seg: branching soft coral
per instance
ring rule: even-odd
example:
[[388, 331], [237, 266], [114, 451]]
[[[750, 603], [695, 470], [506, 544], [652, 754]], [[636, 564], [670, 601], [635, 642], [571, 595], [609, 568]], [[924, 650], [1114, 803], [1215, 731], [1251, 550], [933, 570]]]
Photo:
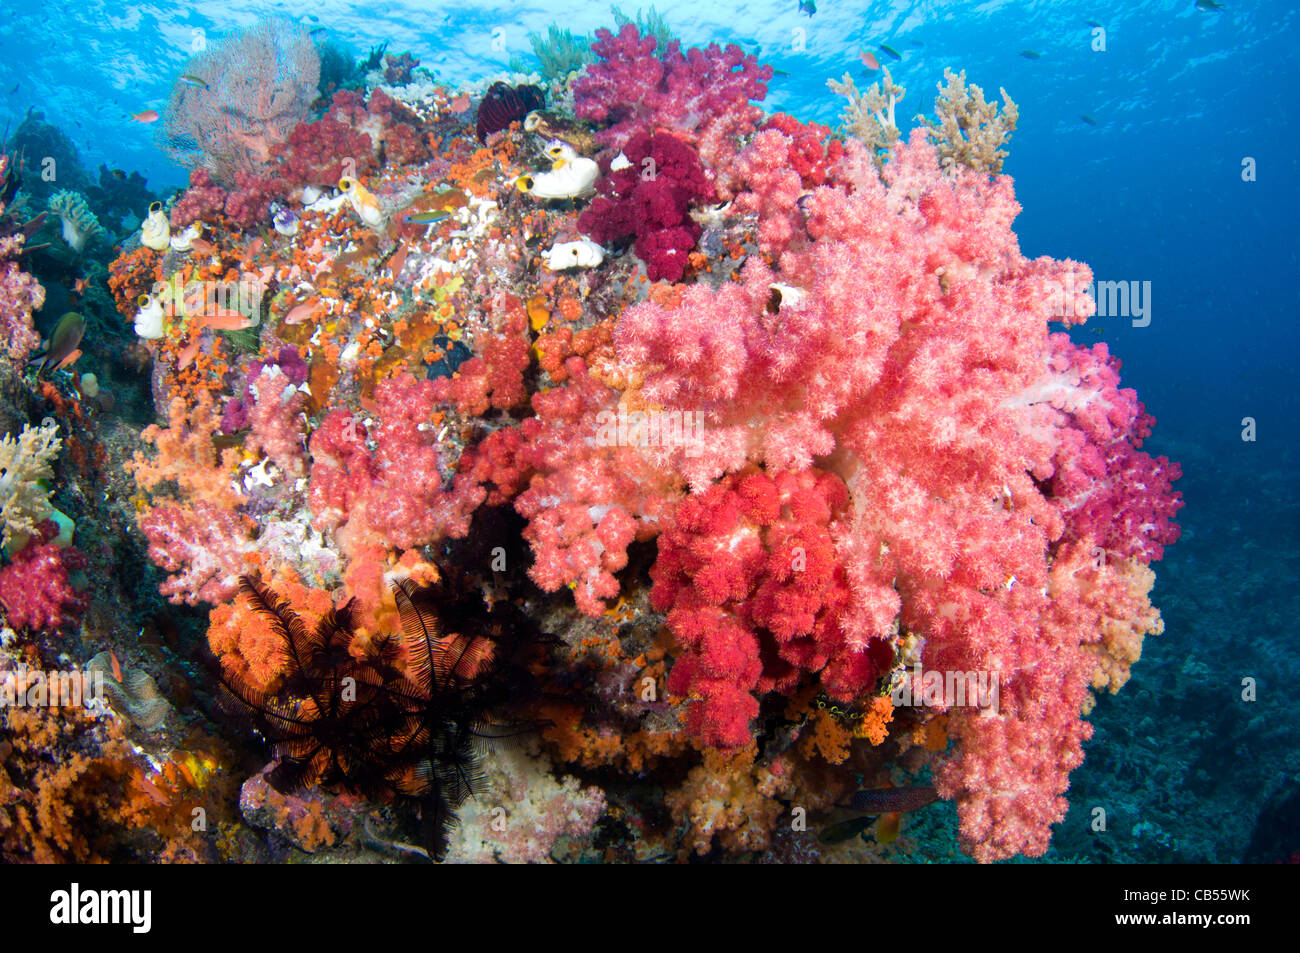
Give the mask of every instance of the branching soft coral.
[[687, 729], [705, 745], [737, 748], [752, 740], [749, 723], [759, 709], [753, 693], [792, 692], [803, 674], [819, 674], [822, 685], [833, 696], [848, 701], [872, 685], [877, 675], [892, 665], [893, 649], [883, 643], [866, 652], [846, 646], [840, 616], [850, 597], [847, 579], [839, 565], [829, 523], [845, 514], [849, 498], [843, 483], [835, 476], [810, 470], [770, 476], [761, 472], [728, 479], [681, 503], [660, 538], [651, 599], [656, 609], [667, 612], [667, 623], [686, 651], [676, 661], [667, 682], [670, 692], [695, 699], [687, 714]]
[[[32, 324], [32, 312], [42, 307], [45, 299], [45, 291], [35, 278], [23, 271], [15, 259], [21, 254], [25, 239], [22, 233], [0, 238], [0, 347], [4, 347], [11, 359], [21, 363], [40, 343], [40, 336]], [[4, 205], [0, 202], [0, 215], [4, 210]]]
[[633, 23], [624, 24], [617, 35], [600, 28], [590, 49], [599, 57], [574, 84], [575, 113], [580, 117], [609, 125], [597, 135], [601, 142], [619, 149], [638, 131], [657, 127], [691, 134], [704, 131], [716, 120], [744, 120], [733, 132], [751, 131], [761, 119], [761, 110], [749, 102], [765, 98], [772, 71], [733, 43], [722, 49], [715, 44], [680, 52], [680, 41], [674, 40], [657, 56], [655, 36], [641, 34]]
[[[719, 477], [759, 463], [771, 470], [802, 470], [816, 462], [842, 476], [852, 495], [851, 512], [832, 532], [852, 597], [839, 613], [847, 647], [860, 650], [900, 626], [925, 638], [924, 663], [935, 670], [1000, 672], [1004, 702], [998, 718], [955, 709], [949, 719], [958, 749], [942, 773], [945, 795], [957, 799], [967, 842], [981, 860], [1042, 850], [1087, 729], [1080, 717], [1095, 661], [1082, 647], [1099, 639], [1099, 628], [1054, 619], [1045, 596], [1054, 545], [1065, 533], [1072, 503], [1041, 489], [1079, 441], [1072, 419], [1058, 409], [1087, 403], [1088, 375], [1075, 374], [1045, 408], [1043, 398], [1073, 362], [1056, 358], [1048, 321], [1058, 319], [1054, 289], [1088, 284], [1087, 268], [1073, 262], [1026, 261], [1009, 226], [1018, 210], [1008, 178], [941, 170], [936, 152], [918, 131], [878, 174], [868, 151], [851, 141], [830, 182], [805, 199], [803, 221], [773, 268], [751, 259], [737, 281], [716, 290], [692, 285], [674, 309], [650, 301], [624, 312], [614, 336], [622, 359], [649, 368], [642, 396], [672, 409], [703, 410], [709, 425], [693, 456], [680, 449], [672, 462], [701, 494]], [[736, 624], [718, 629], [716, 652], [742, 669], [749, 653]], [[1127, 459], [1106, 453], [1114, 432], [1096, 427], [1089, 435], [1109, 471]], [[1133, 414], [1121, 413], [1109, 424], [1122, 435], [1143, 429]], [[1148, 511], [1171, 514], [1166, 485], [1156, 485]], [[738, 739], [743, 709], [723, 723]], [[1121, 527], [1133, 540], [1145, 532], [1135, 522]]]
[[[312, 436], [309, 447], [313, 462], [309, 499], [316, 526], [335, 530], [346, 552], [373, 543], [406, 549], [449, 535], [457, 538], [468, 532], [470, 514], [487, 495], [471, 476], [459, 474], [448, 489], [444, 489], [444, 470], [450, 467], [431, 421], [438, 391], [433, 381], [419, 381], [405, 373], [381, 383], [375, 390], [376, 413], [380, 422], [362, 421], [345, 408], [331, 411]], [[367, 449], [373, 427], [374, 450]]]
[[138, 450], [127, 467], [143, 490], [152, 491], [165, 482], [174, 482], [184, 498], [201, 498], [215, 505], [231, 508], [244, 500], [232, 477], [238, 465], [239, 453], [234, 447], [218, 451], [212, 439], [220, 432], [220, 415], [216, 412], [212, 392], [201, 390], [191, 407], [181, 398], [173, 399], [168, 412], [168, 428], [151, 425], [141, 432], [142, 441], [153, 445], [157, 450], [152, 459]]
[[670, 134], [637, 132], [622, 150], [629, 165], [616, 171], [608, 171], [598, 185], [600, 193], [579, 218], [579, 227], [599, 243], [617, 241], [636, 236], [635, 252], [645, 262], [650, 280], [680, 281], [688, 262], [687, 256], [699, 236], [700, 228], [687, 214], [692, 203], [708, 200], [714, 193], [697, 154], [690, 146]]
[[85, 556], [76, 547], [62, 546], [53, 541], [58, 531], [53, 521], [46, 521], [38, 529], [37, 535], [0, 570], [0, 601], [8, 625], [17, 630], [26, 629], [54, 632], [76, 620], [86, 608], [90, 600], [71, 583], [69, 574], [86, 568]]

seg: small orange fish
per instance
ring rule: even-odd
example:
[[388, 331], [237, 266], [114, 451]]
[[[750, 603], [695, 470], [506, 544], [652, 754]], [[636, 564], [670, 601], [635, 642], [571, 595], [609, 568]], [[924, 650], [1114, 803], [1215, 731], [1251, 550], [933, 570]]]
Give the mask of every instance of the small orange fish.
[[241, 330], [251, 326], [249, 317], [239, 312], [218, 308], [211, 308], [195, 316], [200, 326], [217, 330]]
[[79, 278], [74, 283], [74, 291], [78, 294], [83, 293], [87, 283], [87, 278]]
[[155, 122], [160, 118], [159, 114], [156, 110], [150, 109], [131, 115], [131, 119], [136, 122], [144, 124], [149, 124]]
[[177, 369], [182, 370], [190, 365], [197, 355], [201, 344], [201, 337], [195, 333], [192, 339], [178, 355], [177, 362]]
[[264, 245], [263, 239], [259, 236], [251, 242], [245, 251], [245, 256], [249, 258], [256, 256], [262, 249]]
[[408, 246], [403, 243], [389, 259], [389, 265], [392, 275], [397, 276], [401, 270], [406, 258], [408, 251]]
[[110, 649], [110, 658], [111, 668], [115, 681], [121, 684], [123, 680], [123, 675], [120, 663], [114, 652]]
[[462, 94], [458, 97], [450, 102], [450, 108], [453, 113], [459, 115], [464, 113], [470, 108], [470, 98], [468, 94]]
[[313, 297], [291, 309], [285, 316], [284, 323], [290, 325], [301, 324], [314, 319], [320, 303], [318, 298]]
[[76, 362], [82, 354], [81, 349], [74, 349], [55, 365], [54, 370], [59, 370], [70, 366]]
[[877, 825], [876, 836], [877, 842], [884, 844], [896, 842], [901, 829], [902, 812], [891, 812], [880, 817]]
[[868, 69], [874, 71], [880, 68], [878, 61], [872, 52], [866, 50], [862, 50], [860, 56], [861, 60]]
[[201, 255], [206, 256], [213, 254], [217, 248], [212, 243], [199, 238], [191, 239], [191, 249]]

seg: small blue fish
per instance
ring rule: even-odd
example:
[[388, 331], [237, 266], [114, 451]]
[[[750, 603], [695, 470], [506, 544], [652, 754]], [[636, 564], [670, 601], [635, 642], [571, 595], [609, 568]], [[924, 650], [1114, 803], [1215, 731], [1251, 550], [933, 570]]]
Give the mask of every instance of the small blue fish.
[[889, 45], [885, 44], [880, 44], [880, 49], [895, 60], [902, 60], [902, 55]]
[[1025, 49], [1020, 52], [1020, 56], [1027, 59], [1034, 60], [1042, 59], [1042, 54], [1037, 51]]
[[806, 13], [810, 18], [816, 13], [817, 9], [814, 0], [799, 0], [798, 8], [799, 12]]
[[441, 221], [449, 217], [449, 213], [432, 211], [423, 211], [402, 216], [402, 222], [410, 224], [433, 224]]

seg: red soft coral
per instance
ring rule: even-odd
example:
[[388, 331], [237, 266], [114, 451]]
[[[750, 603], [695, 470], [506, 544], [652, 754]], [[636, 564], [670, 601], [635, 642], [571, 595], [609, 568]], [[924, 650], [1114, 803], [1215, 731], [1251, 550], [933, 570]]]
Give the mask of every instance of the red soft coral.
[[0, 571], [0, 605], [4, 608], [7, 624], [17, 630], [25, 629], [53, 632], [76, 621], [88, 604], [87, 596], [71, 584], [70, 573], [85, 569], [87, 564], [84, 555], [74, 547], [63, 547], [53, 541], [58, 532], [57, 526], [48, 519], [38, 527], [38, 532]]

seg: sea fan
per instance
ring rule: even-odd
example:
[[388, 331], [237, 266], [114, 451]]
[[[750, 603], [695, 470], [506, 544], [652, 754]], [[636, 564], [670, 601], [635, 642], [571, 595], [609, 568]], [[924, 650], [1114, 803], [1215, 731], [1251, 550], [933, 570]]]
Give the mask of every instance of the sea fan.
[[481, 785], [480, 760], [484, 740], [518, 734], [518, 726], [492, 724], [485, 715], [508, 693], [507, 679], [488, 678], [512, 649], [517, 631], [497, 613], [469, 608], [444, 589], [416, 586], [407, 579], [392, 586], [403, 628], [400, 637], [361, 639], [355, 655], [352, 602], [328, 613], [312, 628], [270, 589], [249, 576], [240, 579], [241, 595], [278, 637], [282, 683], [276, 691], [266, 692], [227, 670], [221, 674], [224, 706], [268, 741], [277, 762], [268, 779], [277, 790], [291, 791], [317, 784], [341, 787], [355, 794], [417, 808], [421, 840], [436, 861], [444, 858], [457, 809]]

